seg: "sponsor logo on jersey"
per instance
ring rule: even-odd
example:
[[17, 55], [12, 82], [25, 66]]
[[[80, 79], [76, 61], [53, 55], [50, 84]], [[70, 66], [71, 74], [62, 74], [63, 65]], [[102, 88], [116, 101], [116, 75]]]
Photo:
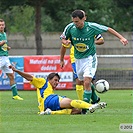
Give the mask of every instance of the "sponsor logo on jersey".
[[79, 43], [77, 44], [76, 45], [76, 49], [80, 52], [84, 52], [88, 49], [90, 48], [85, 44], [83, 43]]
[[76, 41], [87, 41], [91, 39], [89, 38], [79, 38], [73, 37], [73, 40]]

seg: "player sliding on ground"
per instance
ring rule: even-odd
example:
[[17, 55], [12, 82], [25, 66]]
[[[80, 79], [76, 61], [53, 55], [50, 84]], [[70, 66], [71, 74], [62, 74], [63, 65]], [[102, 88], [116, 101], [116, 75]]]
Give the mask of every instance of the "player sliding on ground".
[[94, 104], [90, 104], [81, 100], [73, 100], [64, 96], [60, 96], [56, 94], [54, 94], [54, 90], [57, 86], [59, 82], [60, 78], [61, 77], [57, 74], [59, 73], [50, 73], [47, 78], [48, 79], [41, 78], [37, 78], [27, 73], [20, 71], [14, 67], [12, 66], [10, 66], [11, 69], [15, 72], [16, 72], [27, 80], [31, 82], [29, 83], [33, 85], [37, 88], [38, 106], [41, 115], [48, 114], [77, 114], [81, 113], [81, 109], [86, 109], [92, 113], [97, 109], [101, 109], [106, 107], [107, 104], [104, 102], [102, 102]]

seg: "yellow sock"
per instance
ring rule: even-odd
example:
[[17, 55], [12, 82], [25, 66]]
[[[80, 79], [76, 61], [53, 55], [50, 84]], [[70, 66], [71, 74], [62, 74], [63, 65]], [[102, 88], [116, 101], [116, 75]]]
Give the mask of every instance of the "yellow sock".
[[73, 109], [65, 109], [61, 110], [53, 111], [50, 113], [53, 115], [59, 114], [60, 115], [63, 114], [61, 115], [66, 114], [71, 114], [72, 110]]
[[93, 104], [90, 104], [81, 100], [72, 100], [71, 103], [70, 103], [72, 107], [80, 109], [87, 109]]
[[77, 95], [79, 100], [83, 100], [83, 93], [84, 93], [83, 89], [83, 85], [76, 85], [76, 89]]

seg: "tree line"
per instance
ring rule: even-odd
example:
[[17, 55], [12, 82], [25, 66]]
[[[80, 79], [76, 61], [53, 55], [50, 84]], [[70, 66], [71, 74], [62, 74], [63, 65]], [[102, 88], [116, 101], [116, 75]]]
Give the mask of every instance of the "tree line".
[[42, 51], [42, 42], [41, 33], [46, 32], [61, 32], [68, 23], [72, 21], [70, 16], [72, 11], [76, 9], [81, 9], [85, 11], [87, 15], [87, 21], [89, 21], [99, 23], [113, 28], [120, 32], [122, 31], [127, 32], [131, 32], [133, 29], [133, 1], [131, 0], [92, 0], [60, 0], [27, 0], [20, 1], [16, 0], [1, 0], [0, 3], [0, 10], [1, 12], [0, 17], [4, 19], [6, 22], [6, 30], [8, 34], [15, 33], [20, 33], [24, 35], [26, 38], [26, 36], [34, 33], [35, 34], [35, 38], [37, 50], [37, 55], [39, 54], [43, 54]]

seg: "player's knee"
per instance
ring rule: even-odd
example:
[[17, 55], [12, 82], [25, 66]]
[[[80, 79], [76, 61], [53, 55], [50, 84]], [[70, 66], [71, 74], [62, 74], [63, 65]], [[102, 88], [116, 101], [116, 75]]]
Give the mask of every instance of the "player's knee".
[[86, 84], [90, 85], [92, 80], [92, 78], [87, 77], [85, 78], [84, 79], [84, 84]]

